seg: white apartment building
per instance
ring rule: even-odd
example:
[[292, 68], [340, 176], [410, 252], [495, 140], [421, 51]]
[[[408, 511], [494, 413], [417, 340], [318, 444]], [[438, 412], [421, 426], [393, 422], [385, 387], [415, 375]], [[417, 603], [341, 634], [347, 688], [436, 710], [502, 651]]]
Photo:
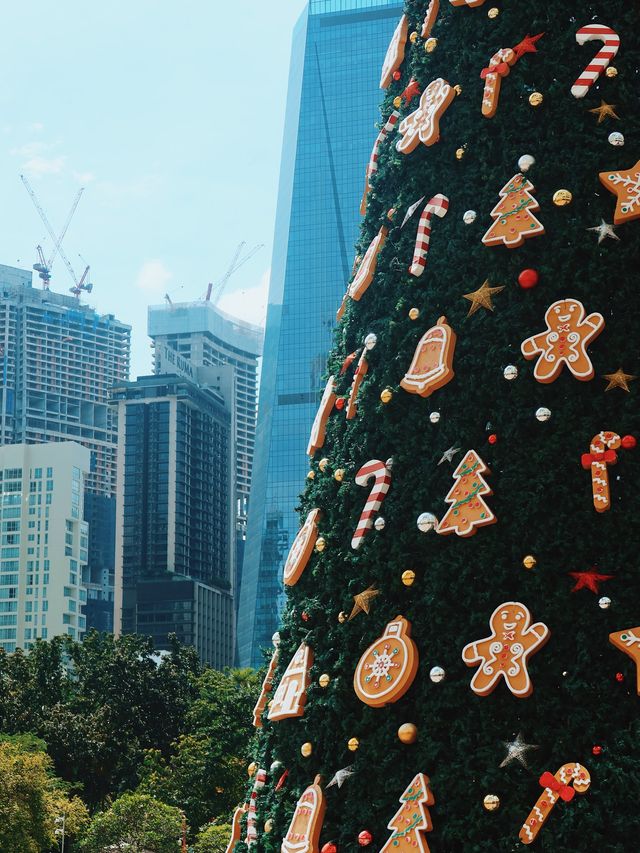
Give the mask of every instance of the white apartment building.
[[85, 630], [85, 617], [80, 611], [87, 598], [82, 576], [87, 563], [88, 525], [83, 519], [84, 484], [90, 468], [90, 451], [76, 442], [54, 442], [42, 444], [20, 444], [0, 447], [0, 648], [12, 653], [18, 647], [29, 649], [37, 638], [48, 639], [63, 634], [82, 640]]

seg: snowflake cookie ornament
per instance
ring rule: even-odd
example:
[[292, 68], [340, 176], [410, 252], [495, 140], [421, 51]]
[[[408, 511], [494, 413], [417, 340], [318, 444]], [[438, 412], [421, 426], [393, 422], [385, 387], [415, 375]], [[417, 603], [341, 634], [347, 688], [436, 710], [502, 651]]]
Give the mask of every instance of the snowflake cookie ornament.
[[419, 658], [417, 648], [410, 636], [411, 624], [403, 616], [397, 616], [394, 620], [388, 623], [383, 634], [367, 649], [360, 659], [354, 675], [354, 689], [359, 699], [364, 703], [372, 707], [381, 707], [398, 701], [407, 691], [411, 685], [417, 672]]
[[611, 192], [617, 196], [617, 203], [614, 218], [614, 225], [622, 224], [640, 217], [640, 160], [628, 170], [601, 172], [599, 176], [600, 182]]

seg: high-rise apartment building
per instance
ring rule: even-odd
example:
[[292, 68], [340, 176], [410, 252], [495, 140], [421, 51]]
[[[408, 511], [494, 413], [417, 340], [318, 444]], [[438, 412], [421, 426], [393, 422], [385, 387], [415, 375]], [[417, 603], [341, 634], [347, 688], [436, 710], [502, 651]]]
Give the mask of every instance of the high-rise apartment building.
[[113, 563], [106, 531], [113, 528], [115, 509], [117, 423], [115, 411], [108, 405], [109, 390], [114, 383], [129, 379], [130, 329], [111, 314], [101, 315], [72, 296], [34, 288], [30, 271], [0, 265], [0, 363], [2, 370], [0, 393], [0, 440], [1, 444], [76, 441], [91, 450], [91, 461], [87, 481], [87, 511], [92, 519], [102, 518], [102, 524], [95, 523], [91, 532], [87, 614], [90, 624], [110, 629], [113, 591]]
[[224, 372], [229, 390], [233, 381], [230, 368], [202, 368], [197, 383], [176, 374], [146, 376], [115, 386], [112, 404], [117, 407], [119, 427], [116, 538], [116, 575], [115, 620], [117, 633], [138, 633], [152, 636], [157, 649], [168, 649], [168, 633], [175, 633], [182, 642], [195, 647], [203, 661], [220, 668], [234, 663], [234, 582], [235, 578], [234, 495], [234, 449], [231, 413], [223, 395], [213, 387], [224, 384]]
[[29, 649], [37, 638], [46, 639], [65, 634], [79, 640], [84, 636], [85, 622], [82, 606], [86, 600], [86, 588], [82, 577], [87, 572], [88, 527], [83, 518], [84, 483], [89, 473], [90, 451], [75, 442], [35, 445], [18, 444], [0, 447], [1, 538], [0, 543], [0, 648], [12, 653], [18, 647]]
[[381, 94], [378, 85], [384, 55], [403, 8], [400, 0], [311, 0], [294, 31], [260, 393], [254, 469], [238, 619], [238, 657], [241, 665], [261, 665], [261, 647], [271, 647], [271, 636], [277, 626], [283, 562], [300, 522], [294, 510], [307, 470], [306, 444], [323, 387], [323, 377], [337, 310], [350, 275], [359, 222], [359, 206], [364, 186], [365, 169], [377, 131]]

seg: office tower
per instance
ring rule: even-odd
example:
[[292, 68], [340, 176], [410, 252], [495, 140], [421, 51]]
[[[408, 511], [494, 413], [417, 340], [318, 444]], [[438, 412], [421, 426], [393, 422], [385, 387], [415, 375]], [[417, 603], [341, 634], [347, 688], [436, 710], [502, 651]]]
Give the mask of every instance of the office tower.
[[[108, 551], [104, 533], [115, 517], [116, 455], [117, 426], [115, 413], [108, 405], [109, 388], [115, 383], [128, 379], [131, 329], [111, 315], [101, 315], [72, 296], [34, 288], [30, 271], [0, 265], [0, 363], [2, 367], [2, 386], [0, 390], [0, 437], [2, 444], [76, 441], [91, 450], [91, 462], [87, 480], [87, 507], [92, 518], [102, 517], [101, 524], [94, 523], [90, 536], [89, 575], [87, 582], [90, 599], [86, 611], [90, 624], [110, 629], [113, 591], [113, 563], [104, 562]], [[102, 613], [92, 611], [93, 602]]]
[[168, 649], [168, 634], [175, 633], [183, 643], [195, 646], [202, 660], [218, 668], [234, 663], [234, 451], [231, 413], [223, 395], [212, 387], [224, 371], [231, 386], [231, 368], [203, 368], [197, 382], [176, 374], [146, 376], [115, 386], [112, 399], [119, 421], [116, 544], [115, 633], [138, 633], [152, 636], [157, 649]]
[[283, 562], [300, 523], [294, 509], [307, 471], [306, 443], [320, 397], [336, 313], [350, 276], [359, 222], [358, 209], [364, 186], [365, 168], [378, 130], [380, 90], [375, 86], [388, 44], [402, 11], [402, 2], [388, 0], [312, 0], [294, 30], [293, 41], [260, 394], [253, 479], [238, 620], [238, 653], [240, 665], [261, 665], [263, 647], [271, 647], [271, 634], [276, 631]]
[[85, 617], [81, 611], [87, 594], [83, 578], [87, 571], [88, 525], [83, 519], [84, 485], [89, 473], [90, 451], [75, 442], [59, 442], [36, 445], [17, 444], [0, 447], [1, 527], [0, 563], [0, 648], [11, 653], [19, 647], [29, 649], [37, 638], [45, 639], [64, 634], [81, 640], [85, 630]]

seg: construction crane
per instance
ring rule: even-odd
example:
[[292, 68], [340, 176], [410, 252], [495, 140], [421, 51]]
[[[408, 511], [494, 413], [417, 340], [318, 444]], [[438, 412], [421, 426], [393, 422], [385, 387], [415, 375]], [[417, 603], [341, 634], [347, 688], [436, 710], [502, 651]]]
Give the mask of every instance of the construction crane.
[[48, 289], [51, 273], [51, 266], [56, 255], [59, 254], [68, 270], [74, 283], [74, 287], [70, 289], [79, 299], [80, 291], [90, 292], [93, 286], [86, 281], [89, 271], [88, 265], [79, 281], [74, 270], [63, 250], [61, 244], [76, 209], [84, 188], [79, 189], [60, 235], [57, 238], [47, 217], [26, 177], [21, 175], [21, 179], [30, 196], [35, 207], [53, 242], [54, 247], [49, 262], [45, 260], [41, 245], [37, 247], [39, 258], [39, 263], [33, 265], [43, 282], [43, 288]]
[[205, 298], [206, 303], [212, 301], [214, 305], [218, 304], [228, 281], [232, 274], [260, 250], [264, 244], [257, 244], [244, 255], [242, 253], [246, 245], [246, 241], [241, 241], [237, 247], [230, 263], [225, 273], [221, 279], [215, 283], [209, 283]]

